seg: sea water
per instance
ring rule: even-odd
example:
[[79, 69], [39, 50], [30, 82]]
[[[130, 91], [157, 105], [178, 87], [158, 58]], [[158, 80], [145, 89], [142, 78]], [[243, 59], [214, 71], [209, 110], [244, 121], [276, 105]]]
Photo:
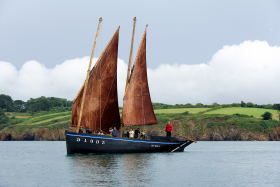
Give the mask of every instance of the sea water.
[[208, 186], [267, 186], [280, 186], [280, 142], [263, 142], [259, 141], [245, 142], [238, 141], [208, 142], [199, 141], [185, 148], [185, 152], [177, 153], [118, 154], [66, 155], [66, 142], [62, 141], [58, 142], [52, 141], [10, 141], [6, 142], [0, 141], [0, 186], [82, 186], [197, 186], [201, 187]]

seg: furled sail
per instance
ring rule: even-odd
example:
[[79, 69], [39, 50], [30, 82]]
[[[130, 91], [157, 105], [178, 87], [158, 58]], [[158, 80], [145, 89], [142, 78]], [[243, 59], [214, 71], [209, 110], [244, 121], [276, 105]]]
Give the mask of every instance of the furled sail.
[[[89, 128], [93, 131], [98, 131], [102, 130], [107, 133], [110, 127], [115, 127], [119, 128], [120, 124], [120, 119], [118, 102], [117, 87], [117, 64], [118, 50], [119, 28], [118, 28], [102, 53], [98, 60], [96, 64], [91, 71], [88, 83], [83, 110], [81, 121], [81, 127], [85, 127]], [[75, 99], [73, 104], [71, 122], [72, 126], [77, 126], [80, 110], [84, 89], [83, 85]]]
[[157, 122], [153, 109], [149, 91], [147, 76], [146, 57], [146, 28], [140, 44], [134, 64], [127, 88], [124, 96], [122, 116], [122, 125], [127, 126], [143, 125], [147, 125], [156, 124]]

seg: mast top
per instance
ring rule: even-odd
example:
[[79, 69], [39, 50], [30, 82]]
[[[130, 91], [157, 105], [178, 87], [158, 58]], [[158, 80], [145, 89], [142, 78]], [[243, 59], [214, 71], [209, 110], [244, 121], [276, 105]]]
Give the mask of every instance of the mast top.
[[99, 19], [100, 22], [103, 20], [101, 16]]

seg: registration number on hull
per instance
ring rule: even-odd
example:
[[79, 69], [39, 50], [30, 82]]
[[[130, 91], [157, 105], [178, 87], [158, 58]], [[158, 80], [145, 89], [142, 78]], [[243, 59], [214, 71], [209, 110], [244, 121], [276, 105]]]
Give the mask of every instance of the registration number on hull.
[[160, 147], [160, 145], [151, 145], [151, 147]]
[[[105, 144], [105, 141], [104, 140], [100, 141], [101, 140], [96, 140], [90, 139], [89, 141], [86, 139], [85, 138], [83, 142], [87, 143], [87, 142], [91, 143], [100, 144]], [[81, 139], [80, 138], [76, 138], [76, 142], [81, 142]]]

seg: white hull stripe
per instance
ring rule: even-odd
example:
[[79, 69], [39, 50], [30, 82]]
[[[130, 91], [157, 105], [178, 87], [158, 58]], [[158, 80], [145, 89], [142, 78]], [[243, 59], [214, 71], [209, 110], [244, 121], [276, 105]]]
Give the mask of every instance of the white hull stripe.
[[94, 136], [79, 135], [73, 134], [66, 134], [69, 136], [76, 136], [83, 137], [94, 138], [109, 139], [114, 140], [127, 141], [134, 142], [149, 143], [153, 143], [168, 144], [182, 144], [179, 142], [159, 142], [151, 141], [135, 140], [129, 139], [113, 138], [108, 137]]
[[174, 152], [175, 151], [186, 144], [188, 142], [186, 142], [182, 144], [170, 152]]

